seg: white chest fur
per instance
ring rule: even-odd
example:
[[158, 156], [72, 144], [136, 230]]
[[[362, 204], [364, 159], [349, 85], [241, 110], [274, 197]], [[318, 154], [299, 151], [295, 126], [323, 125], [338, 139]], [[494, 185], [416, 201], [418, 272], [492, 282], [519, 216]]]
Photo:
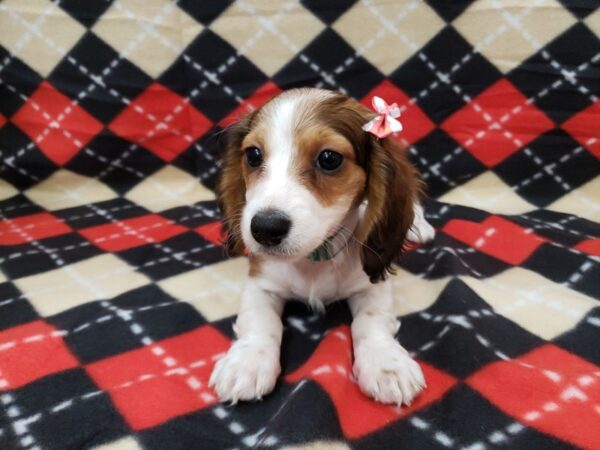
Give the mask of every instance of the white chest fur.
[[358, 250], [355, 245], [349, 245], [345, 250], [329, 261], [313, 262], [307, 259], [295, 262], [280, 261], [274, 260], [265, 261], [261, 267], [261, 274], [258, 281], [260, 286], [265, 290], [274, 294], [283, 299], [296, 299], [306, 302], [316, 309], [321, 309], [326, 305], [334, 301], [347, 298], [369, 287], [370, 282], [362, 267]]

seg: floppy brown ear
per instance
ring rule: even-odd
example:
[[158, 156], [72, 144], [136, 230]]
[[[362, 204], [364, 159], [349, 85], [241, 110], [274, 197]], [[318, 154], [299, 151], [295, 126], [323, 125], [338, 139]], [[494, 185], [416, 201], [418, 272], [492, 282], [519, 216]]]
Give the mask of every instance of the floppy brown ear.
[[407, 233], [413, 222], [414, 215], [413, 206], [421, 194], [421, 183], [416, 170], [408, 158], [407, 152], [393, 139], [389, 137], [381, 140], [373, 138], [367, 157], [368, 178], [366, 192], [368, 203], [364, 218], [359, 229], [359, 239], [365, 245], [361, 246], [363, 269], [373, 283], [384, 280], [388, 274], [395, 273], [392, 266], [401, 253]]
[[242, 141], [249, 131], [251, 122], [255, 113], [250, 113], [238, 122], [228, 127], [223, 133], [221, 140], [220, 170], [216, 187], [217, 201], [222, 214], [222, 228], [226, 236], [225, 247], [228, 253], [233, 256], [240, 256], [244, 250], [244, 246], [241, 235], [240, 221], [245, 201], [246, 188], [242, 172], [242, 163], [243, 153], [241, 149]]

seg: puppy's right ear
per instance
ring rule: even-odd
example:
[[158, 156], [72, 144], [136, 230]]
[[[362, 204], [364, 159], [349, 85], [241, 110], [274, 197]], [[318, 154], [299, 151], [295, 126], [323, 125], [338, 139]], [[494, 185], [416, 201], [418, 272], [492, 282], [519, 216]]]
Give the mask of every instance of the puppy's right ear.
[[252, 112], [234, 124], [225, 129], [221, 137], [220, 172], [216, 187], [217, 201], [222, 214], [222, 228], [226, 236], [225, 246], [228, 253], [233, 256], [240, 256], [244, 250], [240, 226], [242, 213], [245, 202], [246, 187], [242, 172], [242, 163], [243, 153], [241, 147], [243, 140], [250, 130], [251, 124], [256, 112]]

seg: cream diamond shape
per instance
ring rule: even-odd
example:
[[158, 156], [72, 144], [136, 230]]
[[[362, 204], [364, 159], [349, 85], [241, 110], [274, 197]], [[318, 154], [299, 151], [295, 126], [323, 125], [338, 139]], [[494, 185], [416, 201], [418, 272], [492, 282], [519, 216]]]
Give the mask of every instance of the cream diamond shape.
[[105, 185], [95, 179], [82, 176], [65, 169], [56, 172], [50, 177], [44, 181], [25, 191], [25, 195], [34, 202], [48, 210], [56, 210], [78, 206], [109, 200], [117, 197], [117, 194]]
[[46, 316], [52, 315], [94, 300], [109, 299], [125, 292], [139, 287], [148, 284], [150, 280], [113, 254], [105, 254], [73, 264], [39, 274], [18, 279], [13, 282], [41, 315]]
[[385, 2], [358, 2], [338, 20], [333, 25], [334, 30], [353, 46], [359, 55], [366, 59], [383, 73], [387, 75], [396, 69], [434, 36], [444, 25], [444, 21], [424, 2], [404, 0]]
[[471, 180], [463, 185], [457, 187], [442, 196], [439, 200], [446, 203], [456, 204], [480, 209], [497, 214], [520, 214], [534, 210], [536, 208], [524, 200], [491, 171], [487, 171], [481, 175]]
[[10, 184], [5, 181], [0, 179], [0, 200], [4, 200], [14, 196], [18, 194], [18, 191]]
[[188, 206], [201, 201], [215, 200], [215, 194], [202, 185], [198, 180], [187, 173], [171, 165], [167, 165], [156, 173], [146, 178], [127, 193], [124, 197], [142, 206], [153, 212], [157, 212], [172, 208], [183, 206]]
[[127, 437], [115, 441], [92, 448], [92, 450], [143, 450], [138, 444], [136, 440], [132, 437]]
[[594, 299], [586, 296], [561, 285], [553, 282], [531, 271], [519, 267], [515, 267], [493, 277], [482, 280], [469, 277], [461, 277], [474, 291], [493, 307], [495, 311], [511, 320], [527, 330], [545, 339], [550, 339], [574, 327], [597, 303]]
[[571, 214], [596, 222], [600, 222], [600, 176], [571, 191], [550, 205], [545, 208], [547, 209], [559, 212]]
[[227, 41], [241, 53], [249, 59], [267, 75], [272, 76], [301, 51], [325, 26], [299, 3], [294, 2], [292, 8], [282, 7], [282, 3], [266, 0], [245, 0], [241, 2], [235, 2], [210, 25], [211, 29]]
[[449, 277], [433, 280], [427, 280], [404, 270], [398, 269], [397, 274], [391, 277], [396, 315], [400, 316], [424, 310], [430, 307], [436, 300], [449, 281]]
[[588, 27], [589, 29], [593, 31], [598, 38], [600, 38], [600, 9], [597, 9], [594, 13], [588, 16], [584, 21], [584, 22]]
[[190, 271], [161, 281], [157, 284], [165, 291], [175, 298], [189, 303], [194, 307], [206, 318], [210, 321], [214, 321], [237, 314], [243, 284], [248, 274], [248, 260], [244, 257], [240, 257]]
[[[476, 48], [501, 71], [506, 73], [539, 50], [546, 44], [577, 21], [561, 4], [554, 0], [543, 0], [532, 5], [528, 4], [519, 0], [509, 0], [501, 2], [497, 0], [481, 0], [475, 2], [453, 22], [453, 26]], [[512, 26], [508, 14], [514, 18], [522, 16], [517, 26], [526, 33]], [[528, 32], [530, 39], [525, 36]]]
[[102, 16], [92, 28], [93, 32], [109, 44], [118, 52], [134, 63], [151, 76], [157, 78], [183, 51], [187, 46], [202, 30], [203, 26], [196, 21], [173, 3], [168, 0], [120, 0], [115, 2]]
[[60, 61], [70, 50], [85, 32], [85, 28], [74, 19], [53, 3], [46, 0], [5, 0], [0, 3], [0, 43], [11, 53], [15, 55], [44, 77], [48, 75]]

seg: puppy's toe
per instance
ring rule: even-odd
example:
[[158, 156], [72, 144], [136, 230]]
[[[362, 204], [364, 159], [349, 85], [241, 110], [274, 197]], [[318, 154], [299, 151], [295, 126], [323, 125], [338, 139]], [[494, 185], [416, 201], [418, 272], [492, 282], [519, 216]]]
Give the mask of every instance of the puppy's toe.
[[367, 395], [382, 403], [401, 405], [410, 405], [415, 397], [426, 387], [426, 383], [421, 368], [402, 348], [396, 341], [392, 341], [384, 345], [378, 344], [377, 348], [363, 349], [355, 355], [354, 374], [362, 391]]
[[221, 401], [230, 401], [234, 403], [240, 400], [252, 400], [259, 399], [273, 390], [280, 372], [279, 355], [279, 350], [274, 346], [266, 344], [247, 344], [241, 340], [235, 342], [226, 355], [217, 362], [209, 381], [209, 386], [214, 388]]

